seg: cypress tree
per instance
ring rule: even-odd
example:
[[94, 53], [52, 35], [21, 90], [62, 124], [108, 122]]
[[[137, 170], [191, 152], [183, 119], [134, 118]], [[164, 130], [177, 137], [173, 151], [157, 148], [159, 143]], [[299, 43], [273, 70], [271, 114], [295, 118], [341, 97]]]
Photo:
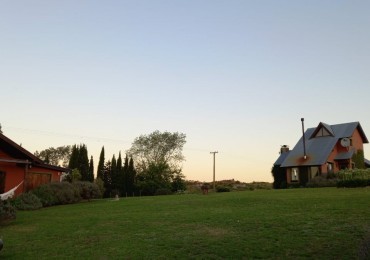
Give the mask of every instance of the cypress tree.
[[111, 195], [112, 188], [111, 171], [111, 163], [109, 160], [105, 163], [103, 171], [103, 176], [102, 174], [103, 179], [102, 179], [104, 183], [105, 192], [104, 197], [110, 197]]
[[105, 166], [105, 155], [104, 146], [103, 146], [101, 151], [98, 165], [97, 172], [97, 178], [100, 178], [102, 181], [104, 177], [103, 178]]
[[125, 192], [123, 188], [123, 172], [122, 161], [121, 152], [119, 152], [119, 155], [117, 161], [117, 188], [122, 196], [124, 196]]
[[118, 182], [117, 165], [117, 161], [115, 157], [115, 155], [113, 155], [111, 163], [111, 176], [112, 186], [112, 190], [113, 192], [118, 193]]
[[133, 158], [131, 157], [128, 165], [127, 182], [127, 189], [130, 195], [131, 194], [135, 191], [135, 182], [136, 172], [135, 170]]
[[89, 173], [88, 177], [90, 178], [88, 178], [90, 182], [93, 182], [94, 180], [94, 166], [93, 157], [92, 155], [89, 163]]
[[89, 181], [89, 164], [88, 153], [87, 148], [85, 144], [81, 144], [79, 150], [79, 159], [78, 157], [79, 165], [79, 169], [81, 176], [81, 180], [84, 181]]
[[79, 150], [76, 144], [74, 146], [73, 144], [71, 156], [69, 161], [68, 168], [72, 170], [78, 168], [79, 166], [79, 162], [78, 164], [79, 158]]
[[124, 193], [127, 197], [128, 189], [128, 173], [129, 161], [127, 155], [127, 153], [125, 159], [125, 160], [122, 171], [123, 178], [122, 181], [122, 189], [123, 195]]

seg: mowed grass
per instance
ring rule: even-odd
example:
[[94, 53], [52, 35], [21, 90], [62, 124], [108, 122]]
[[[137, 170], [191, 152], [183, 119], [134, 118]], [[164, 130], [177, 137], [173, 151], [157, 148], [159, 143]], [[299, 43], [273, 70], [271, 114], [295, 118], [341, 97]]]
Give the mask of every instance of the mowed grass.
[[8, 225], [0, 227], [0, 236], [4, 241], [4, 247], [0, 254], [0, 259], [50, 259], [55, 258], [92, 259], [218, 259], [264, 258], [283, 259], [315, 258], [320, 259], [357, 259], [360, 252], [364, 250], [364, 243], [369, 243], [370, 221], [370, 188], [353, 189], [321, 188], [311, 189], [265, 190], [201, 195], [181, 195], [150, 197], [124, 198], [118, 201], [108, 200], [47, 208], [35, 211], [25, 212], [18, 211], [17, 220]]

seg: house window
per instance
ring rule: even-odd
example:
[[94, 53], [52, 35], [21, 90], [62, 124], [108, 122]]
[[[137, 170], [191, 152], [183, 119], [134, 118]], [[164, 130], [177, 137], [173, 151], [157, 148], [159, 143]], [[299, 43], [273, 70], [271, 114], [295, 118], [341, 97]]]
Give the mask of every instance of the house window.
[[320, 176], [320, 168], [316, 166], [312, 166], [314, 167], [311, 167], [311, 179], [316, 178], [314, 177]]
[[327, 166], [327, 173], [333, 173], [334, 169], [333, 167], [333, 163], [329, 163], [328, 161]]
[[299, 175], [298, 177], [299, 169], [297, 168], [292, 168], [291, 173], [291, 181], [294, 182], [298, 182], [299, 180]]
[[317, 132], [316, 137], [318, 137], [331, 136], [331, 134], [323, 127]]

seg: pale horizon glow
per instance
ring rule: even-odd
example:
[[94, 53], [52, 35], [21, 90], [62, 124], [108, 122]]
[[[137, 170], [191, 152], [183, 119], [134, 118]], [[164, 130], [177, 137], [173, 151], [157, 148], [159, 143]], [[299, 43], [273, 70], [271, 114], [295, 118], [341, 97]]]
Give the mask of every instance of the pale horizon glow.
[[[108, 160], [129, 149], [135, 137], [158, 130], [184, 133], [187, 137], [184, 152], [183, 172], [188, 180], [211, 181], [213, 177], [213, 151], [219, 152], [216, 156], [216, 180], [233, 179], [247, 182], [258, 181], [272, 181], [271, 168], [278, 156], [281, 145], [294, 146], [302, 134], [300, 118], [305, 118], [305, 128], [315, 127], [321, 122], [332, 124], [360, 121], [366, 136], [370, 137], [369, 104], [370, 88], [370, 17], [368, 13], [370, 1], [249, 1], [239, 0], [171, 1], [167, 0], [143, 1], [36, 1], [5, 1], [0, 4], [0, 85], [1, 92], [0, 121], [4, 134], [31, 152], [57, 146], [85, 143], [96, 165], [103, 145]], [[370, 149], [365, 144], [365, 157], [370, 158]]]

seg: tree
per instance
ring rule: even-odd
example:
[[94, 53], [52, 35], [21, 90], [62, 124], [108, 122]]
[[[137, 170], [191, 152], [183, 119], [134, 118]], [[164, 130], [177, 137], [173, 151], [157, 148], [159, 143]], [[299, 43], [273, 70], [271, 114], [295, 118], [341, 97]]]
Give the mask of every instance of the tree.
[[81, 144], [79, 148], [78, 164], [78, 168], [81, 174], [81, 180], [84, 181], [89, 181], [89, 164], [88, 153], [87, 148], [85, 144]]
[[2, 127], [0, 123], [0, 134], [3, 134]]
[[111, 175], [111, 188], [114, 193], [117, 194], [119, 193], [119, 184], [118, 182], [119, 180], [117, 168], [117, 161], [115, 157], [115, 155], [113, 155], [111, 162], [110, 177]]
[[79, 162], [78, 164], [79, 158], [79, 149], [77, 145], [76, 144], [72, 146], [70, 159], [69, 161], [68, 168], [73, 169], [75, 169], [79, 167]]
[[92, 155], [89, 163], [89, 167], [88, 178], [90, 182], [94, 182], [94, 166], [93, 157]]
[[186, 190], [186, 185], [183, 174], [181, 173], [176, 173], [174, 177], [171, 184], [172, 190], [172, 192], [182, 191]]
[[[185, 134], [176, 132], [174, 133], [156, 131], [148, 135], [142, 135], [134, 140], [132, 147], [127, 151], [135, 160], [137, 172], [137, 185], [138, 187], [144, 195], [154, 195], [159, 189], [164, 190], [172, 190], [171, 183], [177, 176], [177, 179], [182, 177], [181, 172], [181, 163], [184, 159], [182, 152], [183, 147], [186, 142], [186, 138]], [[129, 185], [133, 185], [131, 181]]]
[[105, 193], [104, 192], [104, 197], [111, 197], [112, 188], [111, 171], [111, 163], [109, 160], [105, 163], [104, 167], [102, 179], [104, 183]]
[[142, 195], [155, 195], [158, 190], [164, 190], [171, 191], [171, 172], [168, 165], [164, 163], [154, 164], [155, 163], [150, 163], [146, 170], [142, 172], [138, 176], [138, 187]]
[[138, 172], [142, 172], [148, 169], [148, 166], [152, 164], [157, 165], [165, 164], [168, 165], [171, 171], [175, 172], [181, 169], [180, 163], [185, 159], [182, 153], [183, 146], [186, 142], [186, 135], [182, 133], [174, 132], [176, 133], [164, 132], [160, 132], [158, 130], [148, 135], [142, 135], [135, 139], [131, 147], [128, 152], [134, 159], [136, 163], [136, 168]]
[[72, 151], [72, 147], [70, 145], [66, 146], [61, 146], [56, 148], [52, 147], [50, 147], [46, 149], [39, 152], [37, 151], [33, 154], [36, 156], [45, 162], [45, 163], [57, 166], [62, 165], [63, 167], [67, 167], [70, 160], [71, 155]]
[[80, 146], [75, 145], [72, 147], [72, 151], [69, 162], [68, 167], [69, 168], [73, 170], [74, 169], [78, 169], [79, 172], [81, 176], [81, 180], [83, 181], [93, 181], [93, 179], [91, 180], [91, 176], [89, 172], [90, 165], [89, 164], [88, 153], [87, 148], [85, 144], [78, 145]]
[[126, 161], [127, 163], [127, 167], [125, 172], [126, 186], [126, 190], [129, 195], [133, 194], [135, 190], [135, 186], [136, 172], [133, 159], [132, 156], [128, 162], [128, 159], [126, 155], [125, 164], [125, 168], [126, 166]]
[[103, 180], [104, 171], [105, 167], [105, 153], [104, 146], [103, 146], [101, 151], [98, 165], [97, 172], [97, 178], [101, 178], [99, 179]]

